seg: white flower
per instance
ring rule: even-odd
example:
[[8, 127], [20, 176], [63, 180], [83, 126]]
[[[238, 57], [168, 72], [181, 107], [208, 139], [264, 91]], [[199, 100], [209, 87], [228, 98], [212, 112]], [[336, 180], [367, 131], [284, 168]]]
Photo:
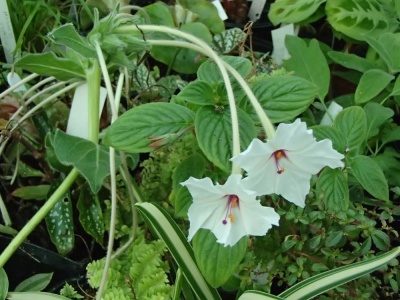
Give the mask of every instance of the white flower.
[[190, 207], [188, 213], [190, 224], [188, 240], [190, 241], [198, 230], [202, 228], [211, 230], [217, 238], [217, 242], [225, 245], [223, 246], [233, 246], [244, 236], [249, 235], [260, 236], [265, 235], [272, 225], [278, 225], [279, 219], [279, 215], [275, 212], [273, 208], [262, 206], [256, 198], [256, 193], [243, 187], [242, 182], [242, 176], [238, 174], [231, 174], [224, 185], [213, 184], [210, 178], [196, 179], [191, 177], [186, 181], [181, 184], [187, 187], [193, 198], [193, 203]]
[[327, 139], [317, 142], [312, 134], [312, 130], [307, 130], [306, 124], [298, 119], [292, 124], [285, 124], [281, 123], [277, 128], [275, 137], [265, 143], [255, 138], [246, 150], [237, 156], [231, 159], [233, 161], [247, 172], [247, 177], [243, 181], [247, 188], [256, 191], [258, 195], [262, 195], [275, 193], [282, 196], [289, 201], [301, 207], [305, 207], [305, 197], [309, 193], [311, 176], [318, 173], [323, 167], [328, 166], [332, 168], [343, 167], [344, 165], [341, 159], [345, 157], [332, 148], [332, 142]]

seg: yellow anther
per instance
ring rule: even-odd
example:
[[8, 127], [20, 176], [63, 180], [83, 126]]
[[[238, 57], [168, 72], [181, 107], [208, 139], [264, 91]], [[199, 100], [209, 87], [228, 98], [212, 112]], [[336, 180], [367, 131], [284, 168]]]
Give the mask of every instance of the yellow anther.
[[234, 218], [233, 214], [229, 214], [228, 217], [232, 223], [235, 221], [235, 216]]
[[282, 155], [282, 151], [278, 151], [279, 152], [276, 152], [275, 156], [278, 160], [279, 159], [281, 158], [283, 154]]

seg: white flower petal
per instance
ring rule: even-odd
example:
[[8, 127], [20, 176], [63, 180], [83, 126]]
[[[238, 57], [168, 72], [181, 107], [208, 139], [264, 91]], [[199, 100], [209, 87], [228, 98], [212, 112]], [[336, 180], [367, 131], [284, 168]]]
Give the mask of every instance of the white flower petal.
[[[188, 240], [191, 240], [196, 232], [201, 228], [210, 229], [216, 237], [218, 242], [227, 246], [236, 244], [243, 236], [250, 235], [264, 235], [270, 229], [272, 225], [278, 225], [279, 217], [271, 208], [263, 207], [256, 199], [256, 193], [246, 188], [240, 174], [231, 174], [224, 185], [218, 185], [214, 186], [209, 178], [199, 179], [190, 178], [181, 185], [187, 186], [193, 198], [193, 203], [190, 207], [188, 213], [190, 224]], [[232, 207], [232, 197], [238, 197], [238, 204]], [[234, 217], [228, 217], [230, 213]]]
[[291, 162], [304, 171], [314, 175], [318, 173], [321, 169], [327, 166], [332, 167], [330, 168], [344, 167], [344, 163], [340, 160], [345, 156], [333, 149], [331, 140], [326, 139], [318, 142], [315, 142], [302, 150], [298, 152], [292, 151], [287, 151], [287, 155]]
[[[310, 189], [310, 180], [312, 175], [317, 173], [326, 166], [333, 168], [345, 166], [341, 160], [345, 157], [332, 148], [332, 143], [330, 140], [316, 141], [312, 134], [312, 130], [307, 129], [306, 123], [297, 119], [293, 124], [280, 124], [277, 129], [275, 137], [266, 143], [263, 143], [254, 139], [247, 150], [232, 159], [239, 166], [247, 172], [247, 177], [243, 181], [247, 188], [256, 191], [257, 195], [271, 194], [274, 193], [280, 195], [299, 206], [304, 207], [305, 203], [305, 198]], [[274, 153], [279, 150], [284, 152], [278, 159]], [[284, 172], [277, 173], [278, 168]]]
[[306, 122], [301, 122], [300, 119], [296, 119], [294, 123], [290, 124], [281, 123], [277, 128], [275, 137], [268, 142], [272, 144], [275, 150], [299, 150], [316, 141], [312, 134], [312, 130], [307, 130]]
[[252, 170], [259, 167], [261, 162], [261, 164], [266, 163], [269, 158], [275, 150], [271, 148], [269, 144], [263, 142], [258, 139], [253, 139], [253, 140], [245, 151], [239, 154], [238, 156], [231, 158], [231, 161], [235, 162], [237, 165], [246, 170]]

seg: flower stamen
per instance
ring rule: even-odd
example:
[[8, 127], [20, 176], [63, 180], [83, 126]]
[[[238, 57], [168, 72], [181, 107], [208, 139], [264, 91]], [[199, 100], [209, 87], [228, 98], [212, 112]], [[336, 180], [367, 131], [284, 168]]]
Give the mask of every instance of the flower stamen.
[[235, 220], [235, 218], [233, 214], [232, 213], [232, 208], [234, 208], [238, 206], [239, 204], [239, 199], [237, 195], [226, 195], [230, 198], [228, 198], [228, 203], [226, 215], [223, 221], [222, 222], [225, 226], [227, 223], [227, 219], [229, 219], [232, 224]]
[[285, 170], [285, 168], [280, 165], [279, 161], [282, 157], [286, 157], [285, 152], [282, 150], [277, 150], [279, 151], [275, 151], [273, 154], [275, 161], [277, 169], [277, 173], [280, 174], [284, 172]]

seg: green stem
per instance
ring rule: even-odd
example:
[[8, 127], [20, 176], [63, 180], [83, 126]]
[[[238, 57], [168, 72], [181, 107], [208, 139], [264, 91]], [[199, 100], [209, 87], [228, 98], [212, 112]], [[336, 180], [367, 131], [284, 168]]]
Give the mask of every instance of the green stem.
[[[111, 196], [111, 207], [110, 226], [108, 242], [107, 249], [107, 253], [105, 263], [100, 285], [96, 294], [96, 299], [101, 300], [106, 285], [108, 272], [111, 264], [113, 247], [115, 235], [116, 215], [117, 200], [116, 193], [116, 177], [115, 154], [115, 149], [110, 146], [110, 151], [109, 155], [110, 161], [110, 174]], [[102, 50], [98, 41], [96, 41], [95, 46], [101, 70], [106, 86], [109, 101], [112, 113], [112, 124], [118, 117], [118, 111], [116, 105], [118, 105], [122, 90], [123, 76], [120, 76], [116, 93], [116, 95], [114, 96], [112, 87], [111, 82]]]
[[99, 113], [100, 91], [100, 86], [101, 74], [98, 61], [93, 58], [91, 68], [86, 71], [86, 75], [88, 86], [88, 109], [89, 117], [88, 139], [93, 142], [97, 144], [98, 143], [99, 127]]
[[19, 247], [24, 241], [27, 237], [46, 216], [54, 206], [57, 201], [67, 192], [79, 174], [78, 170], [74, 168], [68, 175], [57, 189], [39, 210], [19, 232], [6, 248], [0, 255], [0, 268], [4, 267], [7, 262], [11, 256]]
[[[187, 40], [197, 45], [202, 49], [201, 53], [203, 53], [215, 61], [220, 71], [226, 87], [231, 115], [232, 129], [232, 140], [233, 146], [231, 155], [236, 156], [240, 154], [240, 147], [239, 124], [235, 100], [231, 83], [226, 69], [222, 60], [214, 50], [204, 41], [192, 35], [170, 27], [155, 25], [139, 25], [141, 26], [125, 25], [127, 26], [122, 26], [116, 29], [116, 32], [127, 33], [140, 30], [148, 32], [161, 32], [174, 35]], [[234, 162], [232, 165], [232, 174], [240, 174], [241, 170]]]

